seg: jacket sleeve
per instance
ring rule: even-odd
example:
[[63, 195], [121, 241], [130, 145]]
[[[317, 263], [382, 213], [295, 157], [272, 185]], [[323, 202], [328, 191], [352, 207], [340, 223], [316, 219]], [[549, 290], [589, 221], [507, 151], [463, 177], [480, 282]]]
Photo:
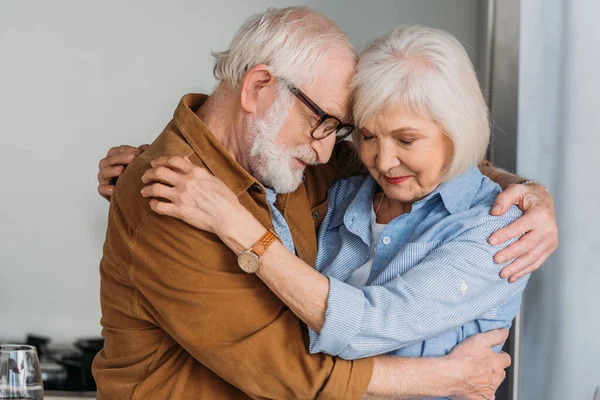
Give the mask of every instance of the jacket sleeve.
[[359, 399], [366, 390], [372, 375], [372, 360], [347, 361], [324, 354], [311, 355], [308, 351], [308, 335], [299, 321], [256, 276], [243, 273], [237, 266], [235, 255], [214, 235], [200, 231], [176, 219], [149, 213], [145, 218], [132, 247], [133, 261], [132, 280], [139, 293], [138, 306], [139, 317], [152, 321], [163, 329], [196, 359], [221, 377], [253, 398], [262, 399]]

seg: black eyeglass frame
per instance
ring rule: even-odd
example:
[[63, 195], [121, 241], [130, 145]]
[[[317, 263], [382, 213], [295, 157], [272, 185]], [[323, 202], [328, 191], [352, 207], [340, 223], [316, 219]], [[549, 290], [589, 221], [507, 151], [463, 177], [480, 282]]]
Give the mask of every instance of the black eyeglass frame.
[[[315, 140], [322, 140], [329, 136], [335, 132], [336, 136], [336, 144], [342, 141], [352, 134], [352, 132], [356, 129], [355, 125], [343, 123], [340, 119], [327, 113], [321, 108], [303, 92], [298, 88], [288, 82], [283, 81], [293, 95], [297, 98], [315, 114], [319, 117], [319, 121], [311, 129], [311, 137]], [[335, 129], [330, 131], [321, 137], [315, 137], [315, 133], [321, 125], [329, 119], [336, 120], [338, 124]], [[348, 130], [341, 135], [337, 135], [343, 129], [347, 129]]]

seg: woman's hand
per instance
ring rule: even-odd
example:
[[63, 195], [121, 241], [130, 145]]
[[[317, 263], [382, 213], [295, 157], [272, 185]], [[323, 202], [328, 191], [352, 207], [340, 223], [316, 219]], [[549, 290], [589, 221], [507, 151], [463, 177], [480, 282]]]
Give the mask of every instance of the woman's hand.
[[500, 276], [504, 279], [509, 278], [510, 283], [538, 269], [558, 246], [558, 231], [556, 220], [554, 203], [551, 195], [542, 185], [534, 184], [515, 184], [511, 185], [497, 197], [496, 202], [492, 210], [492, 215], [503, 215], [512, 205], [516, 205], [524, 212], [523, 216], [504, 228], [497, 231], [489, 238], [489, 243], [493, 245], [501, 244], [514, 237], [522, 236], [519, 240], [501, 251], [495, 257], [495, 262], [502, 263], [515, 258], [517, 259], [502, 270]]
[[110, 198], [114, 192], [116, 179], [122, 174], [126, 167], [133, 159], [146, 150], [149, 146], [147, 143], [138, 147], [134, 147], [126, 145], [111, 148], [107, 153], [106, 157], [99, 162], [99, 172], [97, 177], [98, 181], [98, 192], [101, 196], [110, 201]]
[[151, 197], [150, 204], [153, 211], [159, 214], [175, 217], [201, 230], [212, 232], [222, 237], [226, 235], [237, 227], [242, 226], [249, 213], [239, 202], [234, 193], [221, 181], [205, 169], [195, 165], [188, 158], [176, 157], [161, 157], [151, 162], [152, 168], [146, 171], [142, 177], [142, 181], [147, 184], [140, 193], [145, 197]]

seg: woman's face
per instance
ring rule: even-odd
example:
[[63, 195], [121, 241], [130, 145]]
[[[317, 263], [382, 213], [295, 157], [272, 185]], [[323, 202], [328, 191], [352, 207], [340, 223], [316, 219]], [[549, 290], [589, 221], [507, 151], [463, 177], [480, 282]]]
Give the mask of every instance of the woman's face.
[[453, 155], [453, 146], [452, 142], [435, 122], [421, 118], [413, 113], [397, 109], [380, 112], [377, 117], [366, 124], [359, 130], [361, 159], [373, 177], [380, 185], [388, 198], [402, 202], [411, 203], [423, 198], [433, 191], [442, 181], [450, 165]]

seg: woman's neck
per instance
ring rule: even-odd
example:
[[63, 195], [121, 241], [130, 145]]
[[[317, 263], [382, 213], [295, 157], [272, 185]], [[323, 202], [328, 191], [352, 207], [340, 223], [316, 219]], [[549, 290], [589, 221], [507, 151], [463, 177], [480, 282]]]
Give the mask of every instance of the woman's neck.
[[389, 199], [384, 192], [379, 192], [374, 195], [373, 202], [373, 206], [376, 213], [376, 222], [380, 224], [387, 224], [399, 216], [406, 213], [410, 212], [412, 208], [412, 203], [407, 203]]

